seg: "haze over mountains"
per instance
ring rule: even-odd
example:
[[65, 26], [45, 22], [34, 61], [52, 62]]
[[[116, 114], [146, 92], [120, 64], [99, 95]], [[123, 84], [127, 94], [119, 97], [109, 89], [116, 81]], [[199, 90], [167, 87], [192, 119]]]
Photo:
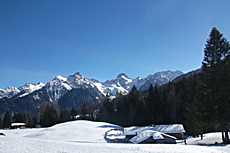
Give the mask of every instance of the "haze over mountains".
[[176, 71], [171, 71], [169, 70], [167, 71], [158, 72], [152, 75], [148, 75], [147, 77], [143, 78], [138, 77], [134, 79], [129, 78], [125, 73], [119, 74], [116, 79], [108, 80], [104, 82], [100, 82], [95, 79], [89, 79], [81, 75], [80, 72], [67, 76], [68, 77], [57, 76], [52, 80], [45, 84], [41, 83], [36, 84], [32, 84], [26, 83], [25, 85], [18, 88], [14, 87], [9, 87], [5, 89], [0, 89], [0, 102], [2, 106], [0, 110], [0, 114], [4, 112], [1, 112], [7, 110], [17, 111], [30, 110], [36, 112], [38, 111], [43, 100], [49, 101], [53, 103], [57, 102], [61, 108], [65, 108], [69, 109], [73, 107], [78, 108], [80, 107], [83, 101], [99, 102], [107, 93], [112, 96], [114, 96], [118, 93], [127, 94], [135, 84], [137, 90], [142, 91], [147, 90], [151, 84], [160, 86], [173, 80], [184, 73], [178, 70]]

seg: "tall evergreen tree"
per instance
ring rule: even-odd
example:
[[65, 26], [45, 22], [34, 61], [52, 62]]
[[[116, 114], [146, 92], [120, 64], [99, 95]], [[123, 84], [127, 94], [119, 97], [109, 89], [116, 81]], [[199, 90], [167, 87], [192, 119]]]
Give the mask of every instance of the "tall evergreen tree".
[[134, 85], [131, 90], [129, 94], [128, 93], [128, 97], [129, 109], [128, 107], [129, 111], [129, 114], [130, 124], [133, 125], [137, 122], [135, 117], [136, 117], [137, 114], [136, 114], [135, 110], [137, 107], [138, 102], [140, 94], [139, 96], [139, 93], [136, 88], [135, 85]]
[[74, 120], [74, 118], [76, 115], [76, 110], [74, 108], [73, 106], [70, 112], [70, 116], [71, 120]]
[[122, 126], [127, 126], [128, 115], [127, 115], [128, 113], [126, 111], [126, 104], [125, 106], [126, 101], [125, 103], [126, 97], [121, 95], [117, 98], [115, 99], [119, 102], [117, 102], [117, 106], [116, 110], [117, 108], [116, 115], [116, 123]]
[[225, 138], [223, 135], [223, 142], [225, 143], [229, 143], [228, 133], [229, 119], [223, 119], [225, 115], [221, 112], [226, 112], [227, 106], [229, 102], [230, 99], [226, 99], [226, 90], [228, 90], [229, 89], [225, 87], [225, 82], [224, 80], [228, 79], [226, 75], [225, 74], [226, 70], [224, 69], [223, 68], [223, 63], [229, 55], [230, 47], [229, 42], [223, 36], [216, 28], [213, 28], [209, 36], [206, 46], [204, 50], [204, 59], [202, 63], [203, 77], [202, 76], [203, 90], [203, 98], [199, 101], [204, 104], [203, 105], [203, 111], [206, 113], [203, 113], [206, 119], [202, 120], [209, 126], [213, 126], [219, 124], [221, 124], [222, 130], [222, 136], [225, 131]]
[[195, 96], [193, 100], [194, 101], [192, 101], [190, 109], [189, 114], [187, 121], [187, 132], [185, 133], [190, 134], [192, 134], [190, 135], [196, 136], [200, 134], [202, 134], [204, 127], [203, 122], [201, 122], [199, 118], [202, 117], [198, 110], [199, 109], [198, 102], [198, 101]]
[[162, 116], [163, 106], [163, 102], [161, 98], [161, 94], [159, 90], [158, 89], [158, 85], [156, 84], [154, 88], [154, 91], [153, 96], [154, 94], [153, 103], [153, 112], [152, 112], [154, 116], [154, 124], [160, 124], [162, 121]]
[[86, 106], [86, 102], [84, 102], [81, 107], [80, 110], [81, 116], [82, 114], [82, 119], [87, 119], [88, 111], [87, 107]]
[[148, 93], [146, 99], [146, 103], [145, 107], [146, 105], [145, 110], [146, 110], [145, 115], [145, 121], [147, 125], [155, 124], [154, 123], [154, 113], [153, 115], [154, 108], [153, 104], [154, 98], [154, 89], [152, 84], [151, 84], [148, 90]]
[[6, 112], [3, 119], [3, 125], [4, 123], [3, 128], [10, 128], [11, 126], [11, 117], [9, 111], [6, 111]]
[[60, 115], [60, 120], [59, 118], [60, 122], [66, 122], [70, 120], [70, 112], [64, 108], [63, 110], [62, 108]]
[[58, 117], [58, 113], [54, 106], [51, 106], [51, 107], [48, 105], [46, 105], [46, 108], [43, 114], [41, 114], [40, 119], [40, 125], [44, 127], [48, 127], [58, 123], [59, 119]]
[[166, 99], [165, 99], [166, 101], [165, 106], [167, 119], [164, 119], [169, 123], [176, 123], [178, 122], [177, 118], [178, 114], [178, 105], [180, 102], [180, 96], [177, 92], [176, 94], [175, 85], [173, 82], [169, 82], [171, 83], [168, 83], [168, 87], [167, 91], [168, 90], [166, 94]]
[[217, 63], [228, 55], [229, 55], [230, 46], [229, 43], [226, 38], [223, 37], [223, 34], [222, 34], [214, 27], [211, 32], [209, 36], [209, 40], [208, 38], [207, 43], [205, 46], [206, 46], [204, 50], [204, 59], [202, 63], [202, 68], [204, 72], [207, 68], [213, 67], [212, 66]]
[[104, 99], [103, 99], [101, 107], [99, 111], [99, 117], [98, 115], [99, 120], [108, 122], [112, 123], [110, 122], [114, 123], [115, 122], [114, 118], [115, 116], [113, 103], [112, 103], [109, 94], [108, 96], [108, 92], [106, 96]]
[[14, 113], [14, 115], [12, 119], [13, 119], [13, 122], [18, 123], [25, 123], [22, 113]]
[[1, 115], [0, 117], [0, 129], [2, 129], [4, 124], [3, 123]]

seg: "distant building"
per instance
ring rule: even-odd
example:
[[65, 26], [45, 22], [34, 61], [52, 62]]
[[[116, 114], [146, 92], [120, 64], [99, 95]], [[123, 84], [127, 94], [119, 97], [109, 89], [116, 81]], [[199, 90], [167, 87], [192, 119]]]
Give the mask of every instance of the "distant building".
[[176, 139], [182, 139], [182, 137], [185, 132], [184, 128], [182, 124], [172, 124], [168, 125], [159, 125], [153, 126], [137, 127], [133, 127], [125, 128], [122, 130], [111, 130], [107, 132], [106, 131], [105, 138], [112, 141], [113, 142], [130, 142], [138, 144], [141, 143], [159, 143], [174, 144], [176, 143]]
[[25, 123], [12, 123], [11, 125], [11, 129], [25, 128]]
[[158, 125], [154, 126], [138, 127], [134, 127], [126, 128], [124, 129], [124, 133], [121, 135], [125, 136], [125, 138], [126, 142], [139, 143], [163, 143], [174, 144], [176, 143], [176, 139], [181, 139], [185, 132], [185, 130], [182, 124], [171, 124], [169, 125]]

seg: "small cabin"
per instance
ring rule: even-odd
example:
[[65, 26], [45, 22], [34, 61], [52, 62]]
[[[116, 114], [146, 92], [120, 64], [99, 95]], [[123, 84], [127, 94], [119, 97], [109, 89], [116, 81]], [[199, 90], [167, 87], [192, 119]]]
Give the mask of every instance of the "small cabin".
[[11, 129], [14, 129], [25, 128], [25, 123], [12, 123], [11, 125]]

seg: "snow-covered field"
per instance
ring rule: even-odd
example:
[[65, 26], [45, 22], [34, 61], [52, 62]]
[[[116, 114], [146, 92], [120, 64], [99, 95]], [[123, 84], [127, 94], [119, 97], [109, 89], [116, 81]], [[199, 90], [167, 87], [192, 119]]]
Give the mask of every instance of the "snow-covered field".
[[201, 144], [210, 143], [221, 142], [221, 133], [217, 133], [205, 134], [204, 140], [200, 140], [200, 138], [188, 138], [186, 146], [183, 142], [176, 144], [133, 144], [129, 143], [125, 144], [117, 143], [119, 144], [111, 143], [107, 143], [104, 137], [105, 133], [109, 130], [114, 128], [119, 129], [120, 127], [112, 124], [100, 122], [82, 121], [71, 121], [73, 122], [62, 123], [49, 128], [29, 129], [2, 130], [0, 130], [0, 133], [4, 133], [6, 136], [0, 135], [0, 152], [3, 153], [15, 152], [20, 153], [30, 152], [31, 153], [52, 152], [63, 153], [74, 152], [91, 153], [95, 152], [102, 153], [108, 152], [110, 153], [121, 152], [125, 153], [134, 152], [186, 152], [230, 152], [230, 145], [210, 145], [212, 146], [204, 145], [191, 145], [194, 144]]

